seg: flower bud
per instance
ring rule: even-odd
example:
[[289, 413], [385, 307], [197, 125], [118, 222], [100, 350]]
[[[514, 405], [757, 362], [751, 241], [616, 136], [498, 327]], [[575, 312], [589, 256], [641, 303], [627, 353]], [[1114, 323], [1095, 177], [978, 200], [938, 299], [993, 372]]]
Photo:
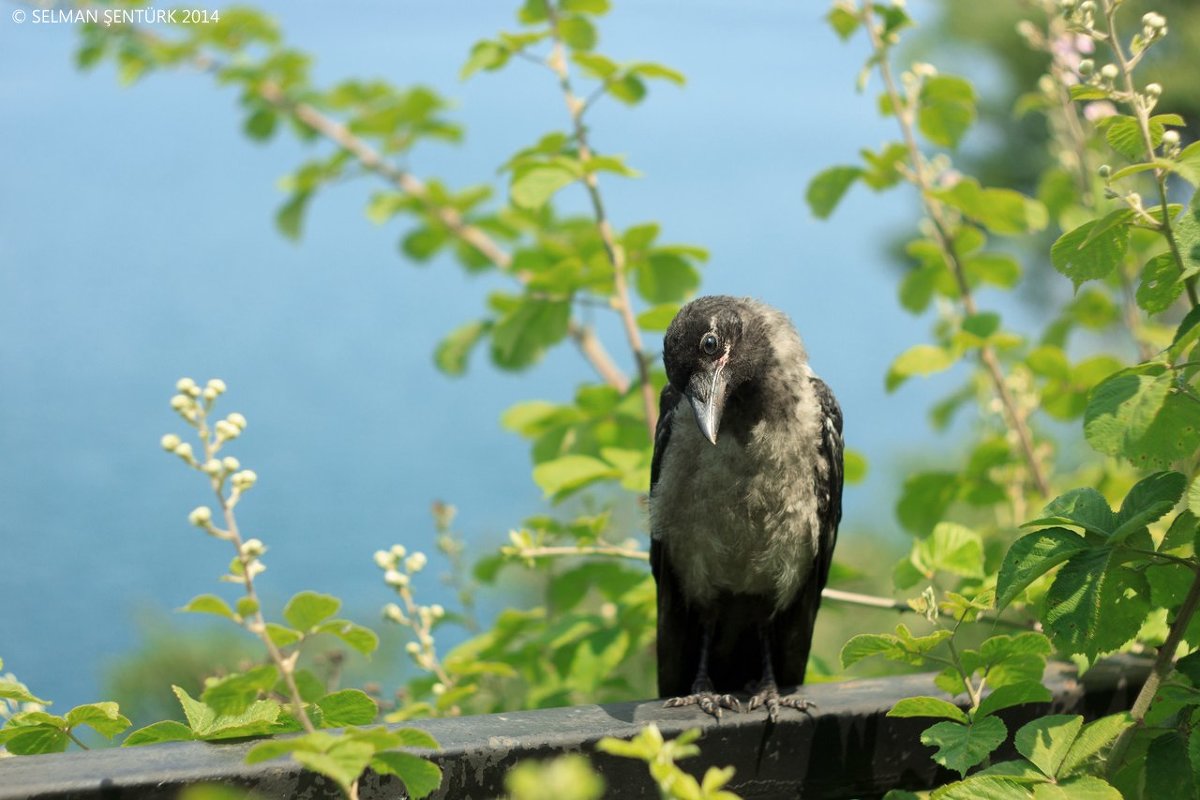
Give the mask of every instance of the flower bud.
[[241, 429], [226, 420], [219, 420], [214, 426], [219, 440], [223, 441], [235, 439], [240, 435]]
[[1126, 197], [1128, 203], [1135, 207], [1141, 207], [1142, 199], [1139, 193], [1135, 192], [1130, 192]]
[[165, 434], [160, 441], [161, 447], [168, 452], [172, 452], [181, 444], [181, 440], [179, 436], [175, 434]]
[[199, 527], [205, 527], [211, 523], [212, 517], [212, 512], [210, 508], [206, 506], [201, 506], [194, 509], [189, 515], [188, 519], [190, 524]]
[[386, 570], [394, 568], [395, 564], [395, 561], [390, 552], [383, 550], [379, 550], [374, 553], [374, 560], [376, 565], [381, 569]]
[[398, 545], [393, 545], [390, 551], [392, 555], [395, 559], [399, 559], [404, 558], [407, 554], [407, 550], [403, 545], [397, 544]]
[[198, 387], [196, 383], [193, 379], [185, 377], [178, 380], [175, 387], [177, 391], [182, 394], [190, 394], [194, 391], [198, 391]]
[[208, 381], [206, 385], [206, 390], [210, 390], [219, 395], [225, 392], [227, 389], [225, 382], [218, 378], [213, 378]]
[[237, 471], [240, 467], [240, 463], [236, 457], [228, 456], [222, 459], [221, 463], [224, 470], [231, 473]]
[[1090, 76], [1094, 71], [1094, 61], [1091, 59], [1082, 59], [1078, 66], [1078, 72], [1081, 76], [1086, 77]]
[[439, 682], [435, 682], [431, 687], [431, 691], [435, 696], [439, 696], [443, 695], [446, 691], [446, 687], [443, 683]]
[[413, 573], [421, 571], [427, 563], [426, 556], [420, 552], [415, 552], [405, 560], [405, 566], [408, 572]]
[[202, 393], [202, 396], [204, 400], [210, 403], [214, 401], [219, 394], [210, 388], [205, 388]]
[[219, 476], [221, 473], [223, 468], [220, 460], [213, 458], [215, 459], [210, 459], [203, 464], [202, 469], [205, 473], [213, 477]]
[[261, 556], [266, 552], [266, 548], [262, 541], [256, 538], [252, 538], [245, 541], [241, 546], [240, 551], [243, 556], [251, 558], [257, 558]]
[[1102, 179], [1107, 179], [1111, 176], [1112, 170], [1110, 165], [1106, 164], [1101, 164], [1098, 169], [1098, 174]]
[[173, 451], [175, 454], [186, 461], [192, 461], [194, 456], [192, 446], [186, 442], [182, 442], [175, 447]]
[[244, 429], [248, 423], [246, 419], [241, 413], [234, 412], [226, 416], [226, 421], [240, 429]]
[[398, 624], [407, 624], [407, 618], [400, 606], [394, 603], [390, 603], [385, 606], [383, 610], [385, 618]]
[[1162, 92], [1162, 88], [1160, 84], [1156, 83], [1150, 83], [1145, 88], [1146, 95], [1153, 98], [1156, 98], [1160, 96]]
[[394, 569], [388, 569], [385, 574], [384, 579], [387, 584], [396, 587], [404, 587], [408, 585], [409, 581], [409, 576]]
[[257, 481], [257, 476], [255, 472], [251, 470], [243, 470], [233, 474], [231, 480], [234, 488], [240, 491], [245, 491], [252, 487]]
[[188, 396], [181, 394], [177, 394], [172, 397], [170, 401], [171, 408], [177, 412], [181, 412], [191, 407], [194, 401]]
[[1114, 80], [1119, 74], [1119, 68], [1114, 64], [1109, 63], [1103, 66], [1100, 71], [1102, 77], [1107, 80]]
[[1162, 136], [1162, 144], [1170, 149], [1178, 145], [1180, 141], [1180, 136], [1177, 130], [1165, 130]]
[[439, 604], [434, 604], [429, 607], [430, 612], [434, 619], [439, 619], [445, 616], [445, 608]]
[[420, 647], [417, 642], [410, 641], [406, 644], [405, 649], [410, 655], [417, 655], [420, 651]]

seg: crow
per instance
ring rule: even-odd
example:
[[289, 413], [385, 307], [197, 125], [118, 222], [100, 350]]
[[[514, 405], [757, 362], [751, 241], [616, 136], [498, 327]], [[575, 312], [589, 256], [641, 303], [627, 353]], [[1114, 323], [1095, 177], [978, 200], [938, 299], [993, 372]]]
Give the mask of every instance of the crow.
[[843, 478], [842, 413], [831, 389], [810, 369], [802, 340], [784, 313], [750, 298], [711, 296], [695, 299], [680, 310], [665, 333], [663, 357], [668, 383], [662, 391], [652, 459], [649, 509], [651, 536], [650, 560], [657, 587], [658, 630], [658, 690], [669, 706], [696, 705], [719, 720], [722, 708], [742, 710], [733, 692], [754, 690], [748, 708], [764, 707], [773, 723], [782, 705], [803, 710], [810, 705], [797, 696], [781, 696], [780, 688], [803, 684], [821, 592], [827, 581], [841, 513]]

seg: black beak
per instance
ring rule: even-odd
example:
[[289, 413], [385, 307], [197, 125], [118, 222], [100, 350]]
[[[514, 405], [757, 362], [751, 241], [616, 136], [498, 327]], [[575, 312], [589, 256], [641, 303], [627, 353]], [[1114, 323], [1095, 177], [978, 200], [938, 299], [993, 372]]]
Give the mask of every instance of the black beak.
[[684, 393], [689, 400], [695, 415], [698, 426], [705, 437], [713, 444], [717, 444], [717, 437], [726, 399], [727, 379], [724, 374], [724, 363], [716, 363], [709, 370], [693, 374]]

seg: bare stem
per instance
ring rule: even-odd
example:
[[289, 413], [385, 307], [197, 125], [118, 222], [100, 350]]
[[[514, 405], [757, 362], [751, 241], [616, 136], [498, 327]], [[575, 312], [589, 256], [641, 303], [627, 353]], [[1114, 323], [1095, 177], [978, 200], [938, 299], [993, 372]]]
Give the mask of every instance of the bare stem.
[[552, 0], [546, 3], [554, 44], [547, 63], [557, 76], [572, 123], [579, 159], [584, 171], [583, 181], [592, 206], [594, 219], [607, 257], [614, 271], [614, 285], [613, 306], [619, 312], [627, 341], [636, 365], [649, 435], [653, 440], [657, 419], [657, 406], [640, 332], [634, 314], [626, 273], [625, 250], [617, 240], [606, 212], [596, 175], [588, 166], [593, 154], [583, 116], [587, 104], [573, 90], [563, 44], [558, 27], [557, 8]]
[[[861, 9], [862, 19], [870, 38], [878, 69], [902, 133], [911, 168], [906, 171], [907, 177], [919, 191], [923, 207], [933, 227], [934, 238], [956, 281], [964, 310], [970, 315], [977, 314], [977, 307], [967, 279], [962, 261], [948, 232], [949, 226], [943, 205], [934, 199], [926, 162], [916, 140], [914, 131], [913, 110], [902, 98], [895, 81], [888, 58], [889, 49], [883, 40], [869, 3], [864, 3]], [[1041, 495], [1050, 496], [1050, 487], [1035, 451], [1033, 437], [1026, 418], [1019, 409], [1006, 383], [1003, 369], [993, 348], [986, 344], [979, 349], [979, 359], [990, 379], [1004, 409], [1006, 421], [1017, 436], [1021, 451], [1033, 482]]]
[[[1140, 57], [1131, 58], [1126, 55], [1117, 32], [1115, 19], [1118, 3], [1113, 0], [1103, 0], [1105, 18], [1108, 32], [1107, 43], [1116, 61], [1129, 105], [1133, 111], [1138, 124], [1148, 161], [1153, 162], [1157, 159], [1156, 149], [1150, 127], [1150, 114], [1153, 106], [1137, 91], [1133, 78], [1133, 69]], [[1161, 207], [1162, 220], [1156, 220], [1180, 271], [1186, 273], [1186, 265], [1173, 229], [1168, 207], [1167, 180], [1167, 170], [1157, 166], [1153, 172]], [[1184, 281], [1191, 305], [1196, 308], [1200, 303], [1196, 287], [1196, 276], [1192, 275]]]

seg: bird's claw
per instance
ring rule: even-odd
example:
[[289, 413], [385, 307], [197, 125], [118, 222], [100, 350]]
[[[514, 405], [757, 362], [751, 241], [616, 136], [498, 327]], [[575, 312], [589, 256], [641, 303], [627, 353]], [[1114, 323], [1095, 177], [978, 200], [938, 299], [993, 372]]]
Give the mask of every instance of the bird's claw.
[[814, 703], [798, 695], [791, 695], [781, 696], [776, 686], [768, 685], [752, 696], [748, 705], [750, 712], [762, 706], [766, 709], [768, 720], [773, 723], [777, 722], [780, 707], [789, 707], [804, 712], [816, 707]]
[[719, 695], [711, 691], [699, 691], [690, 695], [669, 699], [664, 703], [664, 707], [670, 708], [697, 705], [701, 710], [719, 720], [722, 716], [722, 709], [729, 709], [737, 712], [741, 712], [741, 704], [738, 699], [728, 694]]

